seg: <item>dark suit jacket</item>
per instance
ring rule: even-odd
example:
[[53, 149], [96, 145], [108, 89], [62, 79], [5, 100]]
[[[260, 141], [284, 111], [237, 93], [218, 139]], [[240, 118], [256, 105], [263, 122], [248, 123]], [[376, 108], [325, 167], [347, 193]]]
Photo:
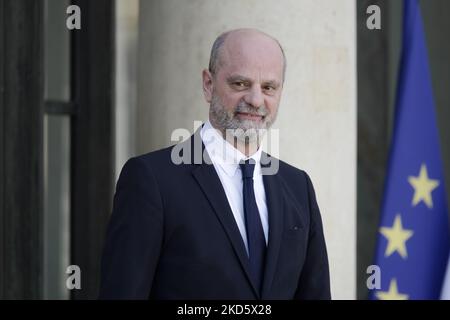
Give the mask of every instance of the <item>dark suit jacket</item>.
[[[258, 292], [250, 279], [248, 260], [245, 247], [221, 183], [213, 165], [205, 163], [176, 165], [171, 160], [172, 147], [130, 159], [123, 168], [117, 184], [112, 215], [109, 225], [103, 254], [100, 295], [102, 299], [330, 299], [329, 274], [328, 261], [320, 214], [312, 184], [306, 173], [280, 161], [278, 174], [263, 176], [269, 216], [269, 236], [262, 292]], [[196, 144], [202, 146], [198, 130], [184, 145], [192, 147]], [[193, 153], [187, 157], [194, 161]]]

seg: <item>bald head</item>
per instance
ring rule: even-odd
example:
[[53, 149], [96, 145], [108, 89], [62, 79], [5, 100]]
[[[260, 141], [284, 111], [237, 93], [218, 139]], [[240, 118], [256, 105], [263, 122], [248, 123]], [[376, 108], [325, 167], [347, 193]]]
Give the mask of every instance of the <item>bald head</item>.
[[258, 144], [265, 130], [269, 129], [276, 118], [282, 92], [284, 79], [285, 59], [283, 51], [277, 40], [263, 32], [253, 29], [237, 29], [225, 33], [219, 36], [214, 43], [211, 54], [209, 70], [202, 70], [203, 90], [206, 101], [211, 104], [209, 118], [212, 126], [220, 131], [224, 136], [227, 130], [233, 130], [233, 136], [243, 145], [249, 146]]
[[283, 50], [280, 44], [276, 39], [269, 35], [256, 29], [235, 29], [221, 34], [214, 42], [212, 47], [209, 64], [209, 70], [214, 77], [224, 64], [228, 63], [234, 59], [239, 58], [246, 54], [252, 54], [256, 59], [259, 56], [269, 56], [278, 57], [282, 64], [282, 77], [284, 82], [284, 80], [286, 69], [286, 58]]

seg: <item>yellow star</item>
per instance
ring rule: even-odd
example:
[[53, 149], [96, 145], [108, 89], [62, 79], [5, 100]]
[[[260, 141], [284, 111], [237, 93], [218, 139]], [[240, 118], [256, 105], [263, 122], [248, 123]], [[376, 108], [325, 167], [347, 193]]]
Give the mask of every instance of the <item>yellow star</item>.
[[394, 220], [393, 226], [391, 228], [385, 227], [380, 227], [380, 233], [387, 238], [388, 242], [385, 253], [385, 257], [389, 257], [393, 252], [397, 251], [404, 260], [407, 257], [406, 242], [412, 236], [414, 232], [411, 230], [403, 229], [400, 214], [397, 214]]
[[429, 179], [426, 165], [422, 163], [420, 170], [419, 176], [417, 177], [413, 176], [409, 176], [408, 179], [409, 182], [415, 190], [414, 195], [412, 202], [412, 206], [416, 206], [420, 201], [424, 201], [428, 208], [432, 208], [433, 206], [432, 198], [431, 193], [439, 184], [438, 180]]
[[380, 291], [376, 292], [376, 295], [379, 300], [408, 300], [409, 296], [410, 295], [400, 293], [398, 292], [397, 281], [394, 277], [390, 282], [389, 289], [386, 293], [386, 291]]

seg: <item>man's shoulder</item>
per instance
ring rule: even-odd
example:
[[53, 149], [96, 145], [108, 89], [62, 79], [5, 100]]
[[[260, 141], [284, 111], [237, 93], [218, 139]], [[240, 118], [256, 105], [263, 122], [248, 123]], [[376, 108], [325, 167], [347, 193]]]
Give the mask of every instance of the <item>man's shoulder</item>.
[[294, 175], [298, 176], [305, 177], [306, 173], [305, 171], [290, 164], [282, 160], [280, 160], [280, 171], [281, 169], [283, 173], [287, 175]]
[[121, 175], [127, 174], [138, 175], [145, 175], [145, 173], [149, 173], [153, 174], [159, 172], [166, 169], [171, 163], [171, 150], [173, 149], [173, 145], [169, 147], [167, 147], [129, 158], [123, 166], [121, 171]]
[[309, 178], [307, 173], [303, 170], [292, 165], [284, 161], [270, 155], [267, 156], [270, 158], [271, 166], [274, 161], [278, 163], [278, 170], [276, 174], [277, 174], [286, 179], [290, 180], [294, 179], [298, 180], [299, 179], [304, 180]]
[[130, 159], [130, 160], [144, 163], [153, 164], [165, 164], [169, 161], [171, 156], [171, 152], [174, 146], [172, 146], [174, 145], [167, 147], [142, 154]]

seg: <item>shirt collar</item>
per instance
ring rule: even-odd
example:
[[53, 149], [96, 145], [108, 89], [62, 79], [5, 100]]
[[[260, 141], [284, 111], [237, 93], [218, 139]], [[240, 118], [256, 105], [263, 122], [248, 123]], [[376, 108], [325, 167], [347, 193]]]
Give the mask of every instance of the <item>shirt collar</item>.
[[225, 172], [229, 176], [234, 176], [238, 170], [240, 162], [248, 159], [252, 159], [256, 162], [254, 176], [255, 176], [261, 173], [260, 160], [262, 151], [261, 146], [252, 156], [248, 157], [233, 146], [223, 138], [219, 131], [214, 128], [208, 119], [203, 126], [200, 133], [202, 140], [209, 155], [213, 163], [218, 164]]

